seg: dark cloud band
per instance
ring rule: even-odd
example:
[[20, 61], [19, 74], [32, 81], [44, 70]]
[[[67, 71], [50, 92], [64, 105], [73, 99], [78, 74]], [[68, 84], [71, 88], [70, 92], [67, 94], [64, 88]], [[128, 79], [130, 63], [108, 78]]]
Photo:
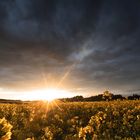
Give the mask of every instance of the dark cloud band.
[[99, 87], [106, 88], [110, 87], [113, 89], [121, 88], [122, 90], [137, 89], [140, 85], [140, 73], [139, 75], [140, 67], [140, 43], [139, 39], [140, 33], [140, 10], [139, 8], [140, 4], [139, 0], [123, 0], [125, 1], [117, 0], [114, 1], [110, 0], [106, 1], [100, 0], [73, 0], [69, 1], [63, 0], [58, 1], [56, 0], [12, 0], [1, 0], [0, 7], [0, 87], [10, 87], [14, 88], [27, 86], [35, 84], [37, 81], [41, 83], [42, 75], [41, 77], [41, 72], [45, 73], [45, 76], [51, 75], [56, 78], [56, 81], [59, 81], [67, 71], [68, 68], [75, 64], [74, 68], [64, 82], [70, 85], [66, 87], [74, 88], [87, 87], [94, 90]]

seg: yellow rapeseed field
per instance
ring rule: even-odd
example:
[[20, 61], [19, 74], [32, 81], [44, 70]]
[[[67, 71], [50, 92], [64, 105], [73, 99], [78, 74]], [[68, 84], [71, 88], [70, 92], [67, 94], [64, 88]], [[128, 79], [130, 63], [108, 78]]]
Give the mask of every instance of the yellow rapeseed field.
[[134, 101], [123, 100], [125, 101], [93, 102], [62, 102], [58, 101], [46, 102], [43, 101], [19, 104], [0, 104], [0, 140], [8, 140], [12, 139], [13, 140], [123, 140], [140, 140], [140, 100]]

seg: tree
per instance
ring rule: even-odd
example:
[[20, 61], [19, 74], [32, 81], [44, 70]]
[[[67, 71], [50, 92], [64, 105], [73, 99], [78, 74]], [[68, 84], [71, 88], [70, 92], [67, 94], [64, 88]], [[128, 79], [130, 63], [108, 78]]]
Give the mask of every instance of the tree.
[[105, 92], [104, 90], [102, 97], [103, 95], [103, 99], [108, 101], [111, 100], [112, 100], [113, 94], [107, 90]]
[[76, 96], [72, 98], [72, 101], [83, 101], [84, 97], [83, 99], [83, 96]]

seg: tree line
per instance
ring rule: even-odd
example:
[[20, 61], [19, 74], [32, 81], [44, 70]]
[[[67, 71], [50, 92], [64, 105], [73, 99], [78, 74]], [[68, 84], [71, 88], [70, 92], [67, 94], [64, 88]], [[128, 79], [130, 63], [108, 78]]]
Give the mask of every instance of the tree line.
[[106, 101], [121, 100], [127, 100], [125, 99], [130, 100], [138, 100], [140, 99], [140, 95], [134, 94], [130, 96], [126, 97], [123, 97], [121, 94], [115, 95], [109, 91], [107, 90], [108, 91], [104, 91], [103, 94], [101, 94], [93, 96], [88, 97], [84, 97], [80, 95], [81, 96], [75, 96], [71, 98], [65, 98], [59, 99], [62, 101], [75, 102], [80, 101], [78, 102], [82, 101], [80, 102], [85, 102], [100, 101]]

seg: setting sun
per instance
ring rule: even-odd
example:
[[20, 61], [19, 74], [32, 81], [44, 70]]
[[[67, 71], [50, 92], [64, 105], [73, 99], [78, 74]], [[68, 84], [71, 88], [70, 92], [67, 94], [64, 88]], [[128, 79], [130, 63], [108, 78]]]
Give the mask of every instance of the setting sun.
[[70, 92], [65, 90], [52, 88], [50, 88], [48, 89], [35, 90], [31, 91], [25, 92], [21, 95], [23, 96], [19, 98], [22, 98], [24, 100], [46, 100], [51, 101], [58, 98], [70, 97], [74, 95]]

